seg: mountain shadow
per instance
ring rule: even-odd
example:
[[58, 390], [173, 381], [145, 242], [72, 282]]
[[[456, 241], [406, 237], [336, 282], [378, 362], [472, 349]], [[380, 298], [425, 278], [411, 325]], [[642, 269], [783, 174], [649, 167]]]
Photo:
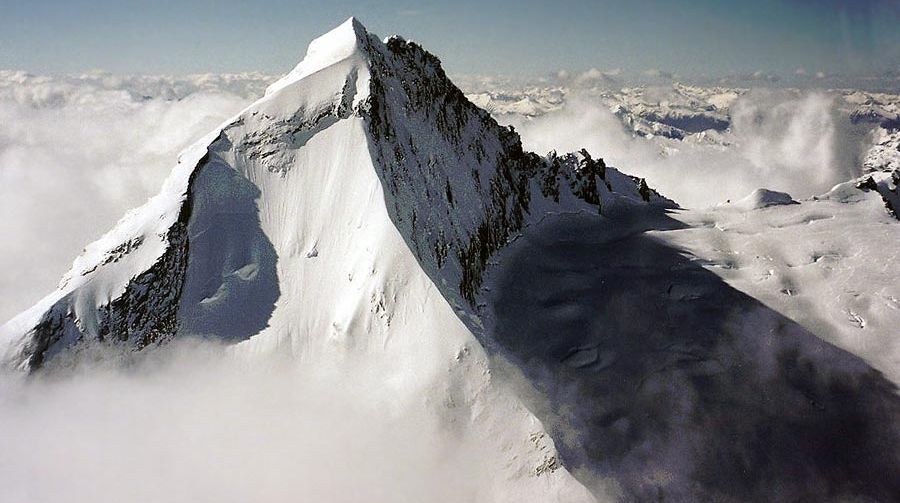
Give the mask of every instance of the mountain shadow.
[[[531, 230], [502, 255], [494, 290], [485, 295], [496, 317], [495, 339], [488, 345], [519, 366], [540, 396], [530, 405], [554, 436], [565, 465], [589, 484], [594, 477], [613, 478], [628, 501], [900, 501], [900, 399], [895, 386], [859, 358], [825, 342], [787, 318], [733, 288], [685, 254], [636, 229], [634, 221], [572, 216], [554, 218]], [[652, 228], [675, 228], [677, 222], [660, 216]]]
[[261, 193], [253, 183], [212, 154], [208, 161], [200, 167], [193, 183], [191, 198], [191, 217], [188, 223], [188, 231], [190, 251], [178, 318], [180, 331], [186, 334], [215, 337], [235, 342], [255, 335], [267, 326], [280, 293], [276, 268], [277, 254], [272, 244], [261, 228], [257, 201]]

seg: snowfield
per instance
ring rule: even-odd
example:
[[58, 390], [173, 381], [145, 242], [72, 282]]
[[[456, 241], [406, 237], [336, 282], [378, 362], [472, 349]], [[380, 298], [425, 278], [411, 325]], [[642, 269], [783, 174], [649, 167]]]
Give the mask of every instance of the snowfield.
[[381, 40], [352, 18], [310, 44], [305, 59], [279, 80], [256, 74], [178, 80], [90, 75], [62, 84], [18, 73], [1, 74], [0, 97], [36, 108], [92, 99], [71, 90], [83, 84], [100, 88], [135, 108], [143, 95], [185, 99], [213, 88], [230, 91], [221, 124], [181, 153], [159, 192], [82, 251], [53, 292], [0, 327], [0, 498], [18, 501], [242, 501], [261, 498], [360, 501], [890, 501], [900, 488], [900, 348], [900, 150], [899, 95], [851, 90], [759, 90], [681, 85], [623, 87], [616, 72], [594, 71], [550, 85], [456, 88], [432, 53], [397, 36]]
[[862, 357], [895, 383], [900, 383], [900, 353], [897, 336], [900, 319], [899, 290], [896, 279], [900, 276], [900, 225], [886, 210], [882, 199], [875, 191], [863, 192], [845, 183], [823, 196], [793, 204], [748, 208], [739, 202], [710, 209], [679, 212], [674, 217], [688, 225], [685, 229], [661, 232], [658, 238], [689, 253], [698, 262], [733, 286], [804, 326], [828, 342]]

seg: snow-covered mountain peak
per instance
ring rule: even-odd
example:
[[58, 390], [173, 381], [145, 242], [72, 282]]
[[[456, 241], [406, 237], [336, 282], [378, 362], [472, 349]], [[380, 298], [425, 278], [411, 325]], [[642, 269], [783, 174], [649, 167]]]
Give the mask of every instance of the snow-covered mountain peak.
[[199, 336], [232, 342], [235, 354], [277, 354], [345, 372], [350, 362], [364, 362], [402, 401], [439, 409], [440, 418], [448, 415], [444, 404], [453, 404], [450, 422], [463, 418], [472, 434], [497, 447], [497, 466], [506, 466], [502, 483], [516, 486], [497, 492], [514, 502], [540, 489], [543, 501], [588, 501], [592, 499], [559, 463], [552, 441], [510, 390], [493, 383], [484, 343], [490, 343], [475, 304], [492, 257], [536, 223], [553, 213], [616, 214], [642, 207], [673, 207], [642, 180], [625, 175], [585, 152], [542, 157], [523, 149], [519, 135], [470, 102], [444, 73], [439, 59], [416, 44], [394, 36], [382, 42], [353, 18], [311, 43], [305, 59], [250, 106], [182, 154], [159, 196], [131, 213], [77, 260], [59, 288], [35, 307], [0, 328], [0, 365], [33, 372], [95, 344], [113, 344], [137, 351], [178, 337]]
[[305, 57], [293, 70], [267, 88], [265, 95], [269, 95], [305, 77], [348, 59], [361, 56], [362, 47], [370, 42], [370, 35], [364, 26], [354, 17], [350, 17], [342, 24], [325, 34], [313, 40], [309, 45]]
[[[421, 269], [474, 331], [479, 329], [472, 308], [490, 257], [532, 222], [549, 212], [569, 211], [608, 212], [646, 202], [672, 206], [638, 179], [629, 177], [584, 153], [543, 157], [524, 151], [517, 134], [468, 101], [442, 70], [440, 60], [416, 44], [394, 36], [382, 42], [353, 18], [310, 44], [306, 57], [293, 71], [269, 88], [265, 96], [181, 155], [161, 194], [131, 213], [76, 260], [57, 291], [3, 327], [0, 345], [7, 364], [26, 369], [39, 367], [49, 356], [88, 341], [121, 341], [139, 348], [168, 339], [180, 333], [220, 337], [236, 341], [254, 337], [271, 326], [286, 298], [303, 297], [310, 288], [306, 271], [313, 257], [324, 275], [344, 277], [353, 248], [366, 258], [352, 267], [377, 260], [384, 236], [397, 233]], [[329, 331], [328, 313], [359, 300], [331, 299], [314, 318], [321, 318], [321, 332]], [[384, 218], [361, 228], [361, 222], [375, 218], [371, 205], [384, 208]], [[358, 229], [365, 229], [372, 241], [366, 247]], [[373, 298], [382, 296], [384, 285], [375, 284]], [[340, 263], [321, 258], [331, 251]], [[334, 225], [344, 217], [346, 227]]]

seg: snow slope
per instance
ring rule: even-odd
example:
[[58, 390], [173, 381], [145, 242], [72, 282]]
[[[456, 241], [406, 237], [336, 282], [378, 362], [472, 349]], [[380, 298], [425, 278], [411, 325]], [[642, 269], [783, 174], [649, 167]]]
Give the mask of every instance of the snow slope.
[[900, 342], [897, 338], [900, 321], [900, 290], [896, 280], [900, 275], [900, 258], [897, 245], [900, 240], [900, 229], [877, 192], [858, 189], [855, 181], [839, 185], [827, 194], [787, 205], [747, 205], [742, 202], [712, 208], [680, 211], [674, 216], [687, 226], [682, 229], [663, 232], [657, 236], [671, 245], [690, 252], [698, 262], [735, 287], [803, 325], [825, 340], [863, 358], [895, 383], [900, 384]]
[[[727, 176], [706, 177], [673, 163], [665, 165], [681, 194], [702, 194], [719, 205], [640, 217], [603, 220], [553, 218], [500, 253], [481, 298], [482, 320], [516, 370], [531, 384], [521, 393], [557, 441], [565, 467], [617, 480], [627, 500], [722, 501], [893, 501], [900, 490], [897, 485], [900, 405], [897, 399], [900, 313], [897, 280], [900, 275], [898, 203], [896, 96], [845, 90], [808, 94], [798, 90], [781, 90], [778, 100], [766, 102], [767, 92], [676, 86], [671, 89], [591, 90], [586, 94], [611, 107], [617, 121], [636, 137], [604, 134], [605, 121], [583, 121], [577, 111], [591, 109], [575, 91], [556, 88], [512, 90], [477, 96], [503, 120], [521, 125], [527, 141], [575, 137], [603, 148], [659, 149], [660, 157], [675, 158], [678, 152], [705, 152], [689, 160], [701, 166], [723, 170]], [[744, 183], [765, 172], [776, 190], [786, 190], [776, 171], [765, 166], [794, 160], [800, 197], [765, 189], [725, 195], [729, 179]], [[729, 128], [692, 133], [672, 124], [707, 114], [725, 119]], [[519, 113], [510, 105], [526, 96], [544, 104], [545, 121], [533, 114], [513, 119]], [[743, 150], [766, 162], [746, 164], [747, 173], [715, 157]], [[740, 114], [754, 134], [741, 136], [731, 129]], [[630, 170], [654, 159], [632, 156]], [[840, 183], [823, 194], [834, 183], [820, 177], [828, 171]], [[645, 169], [648, 181], [672, 189]], [[564, 110], [565, 96], [577, 106]], [[790, 142], [792, 136], [812, 141]]]
[[900, 228], [873, 191], [863, 192], [850, 182], [817, 199], [790, 203], [790, 198], [760, 190], [741, 203], [706, 209], [660, 213], [651, 207], [597, 218], [581, 214], [553, 215], [499, 253], [479, 300], [481, 319], [514, 375], [526, 377], [519, 393], [554, 437], [564, 465], [585, 479], [615, 480], [625, 501], [891, 501], [900, 490], [895, 475], [900, 467], [900, 410], [897, 332], [900, 321], [897, 246]]
[[588, 501], [594, 498], [559, 463], [553, 441], [509, 388], [493, 379], [474, 300], [490, 258], [521, 231], [550, 211], [607, 212], [648, 204], [674, 207], [640, 180], [628, 177], [583, 153], [545, 158], [523, 151], [517, 135], [468, 101], [444, 74], [436, 57], [397, 37], [381, 42], [353, 18], [311, 43], [306, 58], [291, 72], [268, 88], [265, 96], [182, 154], [160, 194], [127, 215], [107, 235], [87, 247], [53, 293], [0, 329], [0, 351], [5, 365], [29, 372], [64, 360], [98, 342], [140, 349], [183, 336], [217, 337], [235, 343], [234, 352], [247, 355], [290, 354], [306, 365], [339, 372], [361, 361], [368, 370], [360, 379], [375, 380], [395, 391], [396, 407], [426, 407], [451, 429], [490, 448], [498, 469], [488, 501], [519, 501], [539, 494], [542, 501]]

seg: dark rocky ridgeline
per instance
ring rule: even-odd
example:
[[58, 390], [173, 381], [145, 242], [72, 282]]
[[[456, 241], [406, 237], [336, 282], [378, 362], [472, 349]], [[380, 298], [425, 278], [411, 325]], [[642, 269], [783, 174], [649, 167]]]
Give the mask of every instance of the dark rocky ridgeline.
[[[264, 328], [278, 296], [278, 288], [275, 276], [276, 253], [261, 230], [255, 201], [260, 192], [252, 184], [221, 161], [217, 151], [233, 147], [224, 133], [212, 142], [191, 172], [177, 218], [161, 238], [166, 249], [148, 269], [135, 271], [120, 295], [96, 307], [96, 326], [86, 326], [74, 313], [76, 290], [58, 300], [26, 336], [27, 342], [18, 358], [31, 372], [41, 368], [50, 358], [85, 341], [110, 343], [136, 350], [167, 341], [182, 331], [194, 335], [211, 336], [234, 341], [249, 337]], [[255, 281], [243, 281], [229, 290], [229, 298], [219, 306], [202, 302], [213, 294], [223, 280], [221, 272], [235, 256], [258, 264]], [[87, 275], [121, 260], [144, 245], [145, 237], [140, 236], [113, 248], [94, 266], [80, 274]], [[201, 259], [191, 258], [199, 252]]]
[[[393, 206], [388, 209], [419, 258], [429, 253], [439, 268], [447, 264], [446, 257], [452, 250], [461, 265], [460, 292], [471, 303], [487, 260], [511, 234], [522, 227], [531, 196], [530, 180], [545, 166], [539, 156], [523, 151], [519, 137], [512, 130], [499, 126], [487, 112], [474, 106], [446, 76], [438, 59], [416, 44], [396, 37], [387, 40], [387, 55], [374, 51], [369, 117], [370, 132], [375, 139], [375, 156], [384, 172], [380, 174]], [[430, 189], [443, 185], [448, 202], [443, 209]], [[432, 141], [428, 152], [419, 152], [418, 141], [424, 139]], [[424, 185], [428, 193], [423, 205], [416, 204], [423, 196], [417, 192]], [[472, 213], [452, 215], [451, 211], [463, 211], [467, 209]], [[459, 208], [455, 203], [470, 204], [470, 208]], [[484, 169], [484, 165], [491, 165], [493, 174]], [[428, 243], [434, 236], [438, 239], [432, 246]], [[409, 127], [407, 119], [417, 122]], [[469, 218], [468, 222], [452, 222]], [[431, 231], [441, 231], [436, 237]], [[406, 126], [399, 130], [394, 125]]]
[[[387, 41], [382, 53], [378, 41], [368, 40], [366, 49], [371, 55], [371, 94], [365, 115], [373, 141], [371, 147], [385, 190], [391, 217], [432, 278], [458, 277], [458, 295], [473, 305], [489, 259], [522, 229], [532, 208], [535, 194], [559, 204], [562, 189], [601, 212], [603, 194], [612, 191], [603, 159], [593, 159], [584, 149], [578, 154], [558, 155], [554, 152], [546, 158], [524, 150], [520, 138], [513, 128], [500, 126], [487, 112], [472, 104], [445, 74], [438, 59], [417, 44], [395, 36]], [[456, 261], [447, 261], [448, 255], [456, 257]], [[638, 180], [634, 179], [635, 188], [641, 187]], [[651, 192], [646, 188], [648, 201]]]
[[855, 109], [850, 113], [849, 118], [852, 124], [863, 124], [876, 125], [888, 130], [895, 129], [900, 129], [900, 115], [894, 114], [886, 114], [872, 108], [866, 108], [862, 109]]
[[[167, 249], [153, 266], [130, 280], [121, 295], [98, 308], [98, 324], [96, 331], [100, 341], [128, 344], [136, 350], [170, 339], [178, 329], [177, 314], [179, 301], [187, 267], [189, 242], [187, 228], [191, 213], [192, 194], [188, 193], [177, 219], [166, 235]], [[68, 298], [64, 297], [50, 308], [35, 327], [26, 335], [28, 342], [23, 349], [21, 357], [31, 371], [39, 369], [49, 357], [82, 341], [85, 335], [85, 328], [72, 311]], [[141, 245], [144, 239], [137, 239], [123, 244], [110, 251], [100, 264], [82, 273], [90, 274], [98, 267], [116, 262]], [[197, 165], [201, 166], [207, 161], [205, 156]]]
[[896, 170], [891, 173], [890, 183], [887, 179], [877, 183], [872, 176], [865, 177], [856, 183], [856, 188], [865, 192], [874, 191], [881, 196], [887, 212], [896, 219], [900, 220], [900, 170]]
[[131, 280], [123, 295], [98, 309], [99, 326], [98, 333], [100, 341], [111, 339], [123, 342], [130, 342], [135, 349], [141, 349], [151, 344], [163, 342], [174, 336], [178, 328], [177, 311], [187, 268], [188, 246], [187, 224], [180, 220], [171, 228], [166, 238], [169, 245], [162, 257], [149, 269]]
[[[98, 340], [128, 344], [135, 349], [141, 349], [149, 345], [165, 341], [173, 337], [178, 327], [177, 317], [178, 305], [187, 265], [187, 239], [186, 224], [179, 222], [170, 231], [166, 238], [170, 244], [166, 251], [152, 267], [130, 280], [123, 294], [98, 308], [98, 324], [97, 330]], [[49, 310], [27, 336], [30, 342], [23, 348], [23, 357], [31, 371], [41, 368], [47, 357], [80, 342], [84, 337], [84, 328], [63, 298]]]

